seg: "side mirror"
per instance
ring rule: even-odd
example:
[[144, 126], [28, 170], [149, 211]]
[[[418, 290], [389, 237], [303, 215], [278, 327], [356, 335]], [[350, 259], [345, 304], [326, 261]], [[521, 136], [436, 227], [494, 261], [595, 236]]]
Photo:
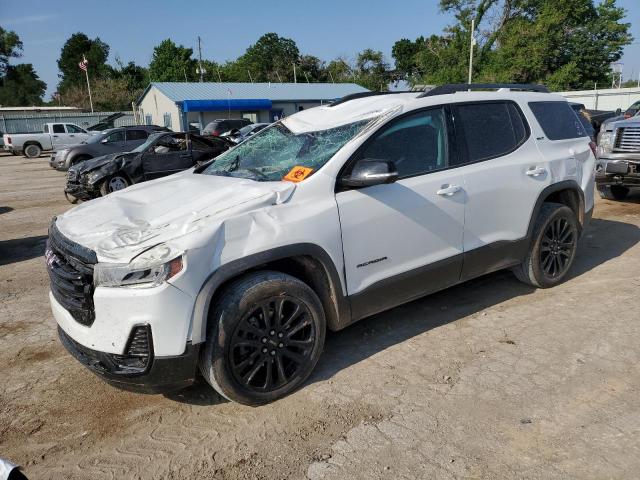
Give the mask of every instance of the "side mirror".
[[615, 112], [616, 116], [619, 116], [622, 112], [621, 108], [617, 108]]
[[394, 163], [392, 161], [371, 159], [364, 159], [357, 162], [353, 168], [351, 174], [341, 178], [340, 183], [343, 187], [360, 188], [382, 184], [387, 184], [395, 182], [398, 178], [398, 173]]

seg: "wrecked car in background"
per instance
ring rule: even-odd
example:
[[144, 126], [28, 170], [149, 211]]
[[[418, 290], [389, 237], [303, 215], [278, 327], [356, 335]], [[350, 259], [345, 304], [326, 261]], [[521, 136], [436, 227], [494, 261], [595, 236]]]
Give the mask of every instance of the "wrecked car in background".
[[164, 127], [140, 125], [142, 126], [131, 126], [109, 129], [101, 133], [92, 136], [81, 143], [69, 146], [55, 151], [51, 154], [50, 161], [50, 166], [58, 170], [67, 170], [72, 165], [79, 162], [108, 154], [132, 151], [146, 141], [150, 134], [157, 132], [170, 132], [170, 130]]
[[134, 184], [173, 174], [214, 158], [231, 147], [234, 143], [220, 138], [204, 138], [198, 135], [183, 133], [156, 133], [149, 136], [147, 141], [130, 152], [106, 155], [77, 163], [68, 170], [65, 191], [68, 200], [74, 203], [77, 199], [86, 200], [106, 195]]

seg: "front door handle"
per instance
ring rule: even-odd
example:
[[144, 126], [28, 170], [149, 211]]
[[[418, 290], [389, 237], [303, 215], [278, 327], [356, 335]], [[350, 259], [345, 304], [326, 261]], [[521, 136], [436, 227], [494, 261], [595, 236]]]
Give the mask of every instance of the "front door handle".
[[547, 171], [545, 168], [541, 167], [535, 167], [537, 168], [532, 168], [526, 171], [526, 175], [533, 177], [537, 177], [545, 174]]
[[460, 191], [462, 187], [455, 185], [450, 185], [444, 184], [446, 185], [442, 185], [441, 189], [437, 191], [437, 195], [444, 196], [451, 196]]

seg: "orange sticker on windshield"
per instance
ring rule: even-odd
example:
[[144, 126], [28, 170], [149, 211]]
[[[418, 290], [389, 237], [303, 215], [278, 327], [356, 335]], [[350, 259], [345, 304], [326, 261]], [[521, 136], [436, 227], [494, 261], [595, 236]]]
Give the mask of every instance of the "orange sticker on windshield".
[[283, 178], [283, 180], [294, 182], [299, 182], [303, 180], [310, 175], [313, 170], [314, 169], [301, 166], [294, 166]]

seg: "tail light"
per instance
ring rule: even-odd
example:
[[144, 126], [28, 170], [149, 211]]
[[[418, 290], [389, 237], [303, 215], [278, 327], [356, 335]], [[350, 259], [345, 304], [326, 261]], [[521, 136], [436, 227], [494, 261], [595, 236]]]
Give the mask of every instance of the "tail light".
[[12, 144], [12, 141], [10, 136], [8, 136], [7, 139], [7, 144]]
[[220, 134], [221, 133], [217, 131], [213, 131], [212, 133], [211, 131], [211, 135], [215, 137], [218, 137]]
[[591, 141], [589, 143], [589, 148], [590, 146], [592, 153], [593, 151], [594, 156], [597, 156], [597, 146], [595, 142]]

